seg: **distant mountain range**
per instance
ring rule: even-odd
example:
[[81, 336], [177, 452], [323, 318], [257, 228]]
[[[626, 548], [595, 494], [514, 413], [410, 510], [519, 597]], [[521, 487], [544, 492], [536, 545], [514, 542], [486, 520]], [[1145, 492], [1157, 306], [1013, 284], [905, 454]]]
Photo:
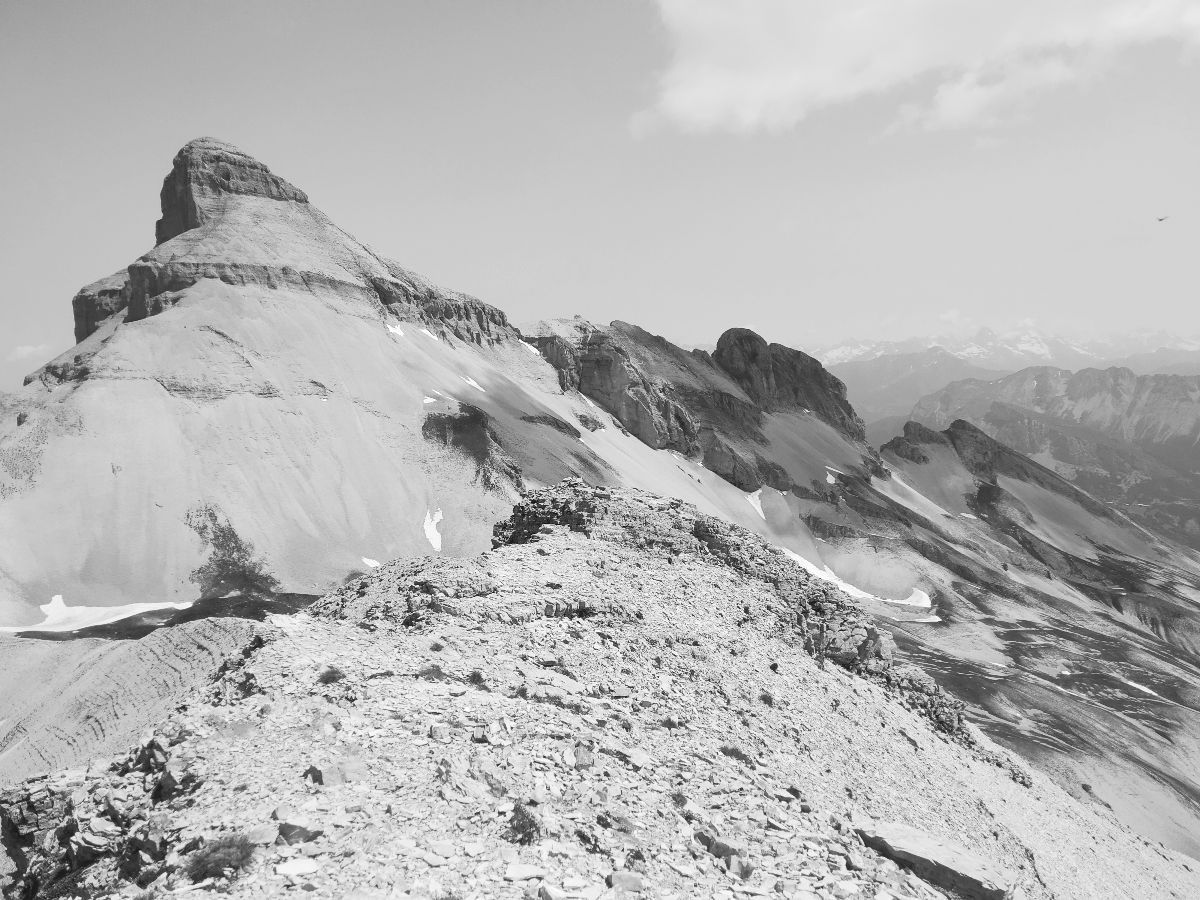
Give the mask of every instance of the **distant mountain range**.
[[[987, 368], [953, 354], [938, 345], [921, 351], [889, 353], [877, 356], [860, 358], [829, 366], [829, 370], [844, 383], [855, 410], [867, 423], [898, 416], [907, 416], [918, 399], [953, 382], [965, 379], [993, 379], [1007, 374], [1007, 370]], [[894, 436], [898, 431], [892, 430], [884, 439]]]
[[1200, 376], [1136, 375], [1127, 368], [1085, 369], [1075, 373], [1051, 367], [1032, 367], [999, 379], [957, 381], [919, 401], [910, 418], [937, 429], [959, 420], [970, 421], [998, 440], [1044, 464], [1095, 497], [1114, 504], [1142, 522], [1179, 541], [1200, 548]]
[[968, 379], [991, 381], [1031, 367], [1052, 367], [1064, 370], [1123, 368], [1137, 374], [1200, 375], [1200, 338], [1182, 338], [1163, 332], [1140, 332], [1102, 340], [1076, 341], [1028, 329], [1001, 333], [985, 328], [966, 338], [940, 336], [893, 341], [852, 343], [820, 350], [815, 353], [846, 386], [849, 399], [866, 424], [869, 442], [876, 446], [895, 435], [920, 399], [954, 382]]
[[817, 349], [813, 354], [829, 367], [856, 361], [873, 360], [881, 357], [914, 354], [937, 348], [952, 356], [982, 368], [1010, 372], [1031, 366], [1049, 365], [1072, 370], [1091, 367], [1125, 366], [1140, 374], [1169, 371], [1176, 374], [1200, 374], [1200, 335], [1182, 337], [1166, 332], [1137, 332], [1100, 339], [1080, 340], [1048, 334], [1031, 327], [1001, 332], [990, 328], [983, 328], [968, 336], [939, 335], [892, 341], [863, 341], [849, 342]]

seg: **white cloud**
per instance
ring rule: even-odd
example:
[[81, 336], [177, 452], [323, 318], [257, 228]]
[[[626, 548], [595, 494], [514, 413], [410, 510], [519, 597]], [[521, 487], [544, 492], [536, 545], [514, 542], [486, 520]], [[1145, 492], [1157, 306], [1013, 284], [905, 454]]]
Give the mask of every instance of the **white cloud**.
[[7, 356], [7, 361], [23, 361], [39, 357], [48, 352], [49, 346], [45, 344], [37, 345], [19, 345], [13, 348]]
[[1200, 4], [1194, 0], [656, 0], [674, 53], [660, 83], [656, 107], [643, 117], [663, 118], [689, 130], [776, 131], [792, 127], [817, 110], [906, 88], [918, 91], [923, 99], [900, 110], [900, 123], [929, 129], [997, 125], [1039, 93], [1091, 77], [1123, 49], [1164, 39], [1189, 48], [1200, 47]]

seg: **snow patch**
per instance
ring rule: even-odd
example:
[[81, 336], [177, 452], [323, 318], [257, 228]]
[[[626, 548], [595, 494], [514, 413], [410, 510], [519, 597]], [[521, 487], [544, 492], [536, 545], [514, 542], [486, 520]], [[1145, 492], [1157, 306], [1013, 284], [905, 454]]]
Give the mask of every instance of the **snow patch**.
[[62, 595], [55, 595], [50, 602], [39, 607], [45, 619], [39, 624], [0, 627], [0, 632], [11, 633], [28, 631], [69, 632], [84, 628], [113, 623], [131, 617], [156, 610], [167, 609], [183, 610], [189, 608], [194, 601], [179, 603], [140, 603], [109, 607], [67, 606]]
[[362, 557], [362, 563], [370, 568], [377, 568], [381, 566], [381, 564], [379, 561], [366, 557]]
[[879, 600], [881, 599], [864, 591], [844, 581], [839, 577], [827, 566], [819, 569], [815, 564], [786, 547], [779, 547], [782, 551], [811, 575], [821, 580], [834, 585], [852, 598], [859, 599]]
[[596, 408], [596, 406], [586, 395], [580, 394], [581, 397], [588, 406], [592, 408]]
[[762, 507], [761, 500], [762, 488], [746, 496], [747, 500], [756, 511], [760, 517], [765, 521], [766, 518]]
[[973, 520], [977, 520], [976, 516], [972, 514], [963, 512], [965, 513], [960, 513], [960, 516]]
[[439, 533], [438, 526], [444, 517], [440, 506], [435, 512], [431, 513], [427, 510], [423, 525], [425, 536], [435, 551], [440, 552], [442, 545], [442, 535]]
[[932, 600], [925, 591], [914, 587], [906, 600], [884, 600], [883, 602], [901, 605], [911, 606], [926, 609], [932, 609]]
[[437, 340], [437, 336], [427, 329], [422, 327], [420, 331], [432, 339]]
[[[869, 600], [886, 604], [911, 606], [923, 609], [931, 609], [932, 603], [928, 593], [914, 587], [907, 600], [902, 601], [885, 599], [869, 593], [843, 580], [827, 566], [819, 568], [813, 563], [786, 547], [779, 547], [786, 555], [807, 571], [810, 575], [835, 586], [854, 599]], [[931, 615], [925, 618], [911, 621], [922, 622], [941, 621], [940, 617]]]
[[922, 624], [929, 623], [937, 623], [942, 621], [941, 617], [936, 615], [929, 616], [908, 621], [915, 623]]
[[838, 483], [836, 475], [831, 471], [827, 471], [826, 479], [827, 483], [831, 485], [835, 485]]
[[399, 326], [388, 323], [386, 327], [387, 327], [388, 331], [401, 337], [404, 337], [404, 332]]
[[427, 404], [429, 403], [433, 403], [437, 402], [437, 398], [426, 396], [423, 399], [423, 403]]
[[471, 378], [467, 376], [460, 376], [467, 384], [483, 392], [487, 391], [479, 385], [476, 381]]
[[541, 355], [539, 350], [531, 344], [521, 340], [522, 345], [526, 347], [532, 354], [540, 357]]
[[1128, 685], [1157, 698], [1163, 700], [1168, 699], [1150, 688], [1119, 675], [1114, 676], [1120, 681]]

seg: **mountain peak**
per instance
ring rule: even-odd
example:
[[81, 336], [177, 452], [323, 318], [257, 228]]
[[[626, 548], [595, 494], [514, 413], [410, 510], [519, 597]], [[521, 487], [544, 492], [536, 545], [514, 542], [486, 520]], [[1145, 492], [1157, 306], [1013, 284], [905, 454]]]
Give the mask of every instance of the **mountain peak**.
[[275, 200], [308, 203], [305, 193], [271, 172], [268, 167], [233, 145], [212, 137], [199, 137], [186, 143], [174, 157], [171, 171], [164, 180], [160, 196], [162, 216], [156, 223], [156, 244], [161, 244], [184, 232], [203, 225], [211, 216], [213, 206], [224, 196], [232, 194], [257, 196]]

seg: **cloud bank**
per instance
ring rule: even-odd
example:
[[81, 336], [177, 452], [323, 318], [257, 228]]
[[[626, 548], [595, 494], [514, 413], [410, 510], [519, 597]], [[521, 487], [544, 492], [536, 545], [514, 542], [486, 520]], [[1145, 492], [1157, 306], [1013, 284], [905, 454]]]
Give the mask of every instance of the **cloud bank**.
[[960, 128], [998, 125], [1041, 92], [1085, 80], [1103, 69], [1122, 50], [1156, 41], [1171, 41], [1181, 46], [1200, 47], [1200, 4], [1194, 0], [656, 0], [674, 56], [660, 81], [656, 105], [650, 114], [688, 130], [745, 132], [787, 130], [817, 110], [910, 87], [923, 99], [900, 109], [899, 123], [920, 128]]

